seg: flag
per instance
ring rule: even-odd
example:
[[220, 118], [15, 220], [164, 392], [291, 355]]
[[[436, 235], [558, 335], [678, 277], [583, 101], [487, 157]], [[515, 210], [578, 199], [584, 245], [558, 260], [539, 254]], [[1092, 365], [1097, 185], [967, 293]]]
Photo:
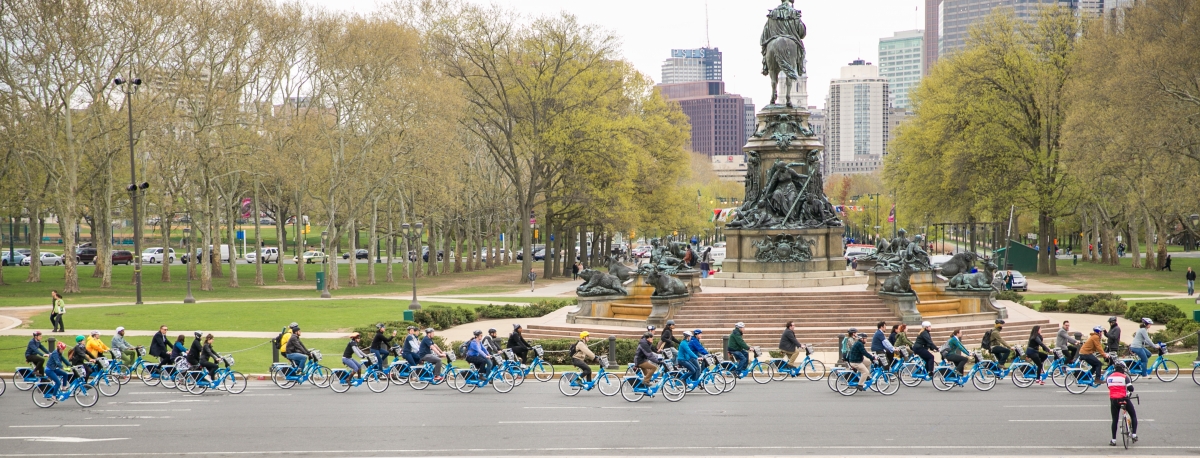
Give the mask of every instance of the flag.
[[895, 221], [895, 213], [896, 209], [895, 204], [893, 204], [890, 211], [887, 222], [892, 223], [896, 222]]

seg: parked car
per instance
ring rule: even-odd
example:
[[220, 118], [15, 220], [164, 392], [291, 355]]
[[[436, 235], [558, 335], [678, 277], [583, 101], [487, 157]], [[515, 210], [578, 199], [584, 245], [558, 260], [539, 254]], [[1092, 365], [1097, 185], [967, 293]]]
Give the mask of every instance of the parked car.
[[872, 255], [876, 253], [876, 249], [874, 245], [858, 244], [851, 244], [846, 247], [844, 257], [847, 263], [851, 262], [856, 258], [858, 258]]
[[279, 261], [279, 250], [275, 247], [264, 247], [258, 252], [251, 252], [246, 254], [245, 258], [247, 262], [252, 264], [257, 262], [257, 257], [260, 252], [263, 257], [262, 261], [264, 264], [273, 262], [278, 263]]
[[[317, 251], [307, 251], [302, 254], [303, 262], [307, 264], [322, 263], [326, 262], [326, 256], [324, 253]], [[298, 263], [300, 260], [293, 256], [293, 261]]]
[[97, 249], [89, 247], [85, 247], [80, 249], [77, 249], [76, 254], [77, 262], [80, 264], [94, 264], [97, 253]]
[[170, 248], [165, 249], [161, 247], [151, 247], [144, 250], [141, 255], [143, 263], [148, 263], [152, 264], [165, 262], [168, 263], [173, 263], [176, 258], [174, 250]]
[[112, 265], [129, 265], [133, 263], [134, 257], [133, 252], [126, 250], [113, 250], [111, 257], [111, 261]]
[[[63, 264], [63, 258], [59, 255], [47, 252], [42, 252], [39, 256], [41, 266], [59, 266]], [[31, 257], [25, 257], [20, 261], [20, 265], [25, 266], [29, 266], [31, 263]]]
[[930, 264], [934, 269], [938, 269], [947, 262], [948, 262], [954, 257], [951, 255], [934, 255], [930, 257]]
[[[429, 250], [428, 246], [424, 246], [422, 254], [423, 262], [429, 262]], [[444, 258], [444, 254], [443, 250], [437, 250], [437, 261], [442, 261]]]
[[996, 272], [994, 278], [1001, 286], [1005, 285], [1005, 279], [1006, 275], [1011, 274], [1013, 278], [1012, 285], [1012, 291], [1018, 291], [1027, 292], [1028, 288], [1027, 279], [1019, 271], [1011, 270], [1001, 270]]
[[[535, 255], [535, 260], [537, 260], [536, 254], [540, 251], [544, 251], [546, 245], [542, 244], [532, 244], [532, 250]], [[523, 250], [519, 250], [516, 255], [516, 260], [523, 260], [524, 255]]]
[[652, 248], [653, 247], [644, 245], [636, 248], [631, 253], [634, 258], [649, 258]]
[[273, 219], [269, 218], [261, 218], [259, 222], [260, 225], [275, 225], [276, 223], [277, 222]]
[[[211, 262], [228, 262], [230, 258], [230, 252], [229, 245], [223, 243], [220, 247], [220, 258], [218, 261], [212, 254], [212, 245], [209, 246], [209, 253]], [[189, 262], [189, 254], [185, 254], [180, 258], [180, 262], [185, 264]], [[200, 256], [200, 248], [195, 249], [196, 256]]]
[[[369, 253], [367, 249], [357, 249], [355, 252], [355, 259], [369, 259]], [[348, 260], [350, 257], [350, 253], [342, 253], [342, 258]]]
[[18, 252], [6, 250], [4, 250], [2, 256], [0, 256], [0, 262], [3, 266], [18, 265], [27, 257]]
[[15, 250], [17, 252], [27, 257], [31, 256], [32, 252], [32, 250], [30, 249], [20, 248]]

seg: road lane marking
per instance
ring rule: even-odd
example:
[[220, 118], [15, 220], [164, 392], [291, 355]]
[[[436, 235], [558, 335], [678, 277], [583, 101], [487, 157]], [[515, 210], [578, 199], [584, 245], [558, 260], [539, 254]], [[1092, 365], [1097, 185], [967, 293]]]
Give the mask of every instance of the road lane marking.
[[47, 442], [70, 443], [98, 442], [109, 441], [128, 440], [128, 438], [107, 438], [95, 439], [71, 437], [54, 437], [32, 436], [26, 437], [0, 437], [0, 440], [20, 440], [32, 442]]
[[1089, 404], [1085, 405], [1026, 405], [1004, 406], [1002, 407], [1009, 408], [1064, 408], [1087, 407], [1108, 407], [1108, 406], [1096, 404]]
[[[1007, 420], [1010, 422], [1111, 422], [1111, 419], [1017, 419], [1015, 420]], [[1153, 422], [1153, 419], [1139, 419], [1139, 422]]]
[[185, 412], [193, 410], [191, 409], [146, 409], [124, 410], [113, 410], [97, 409], [95, 410], [89, 410], [89, 412]]
[[[317, 454], [331, 455], [374, 454], [436, 454], [457, 453], [461, 454], [542, 453], [548, 452], [563, 453], [608, 452], [614, 451], [633, 452], [657, 452], [718, 450], [739, 452], [746, 451], [793, 451], [814, 450], [818, 451], [871, 450], [891, 451], [898, 450], [912, 450], [961, 451], [965, 447], [960, 445], [899, 446], [895, 445], [868, 446], [850, 445], [828, 446], [806, 446], [647, 446], [643, 447], [517, 448], [494, 449], [476, 448], [412, 449], [390, 450], [373, 449], [357, 450], [310, 450], [210, 451], [166, 452], [160, 450], [141, 452], [129, 452], [107, 453], [92, 451], [77, 453], [54, 453], [55, 457], [72, 456], [86, 457], [103, 456], [174, 456], [242, 455], [253, 456], [276, 455]], [[1098, 452], [1111, 449], [1108, 445], [1042, 446], [1026, 446], [999, 445], [995, 446], [970, 446], [971, 449], [994, 450], [1044, 450], [1048, 451], [1065, 450]], [[1200, 450], [1200, 445], [1178, 446], [1139, 446], [1138, 450], [1160, 450], [1183, 451]], [[17, 457], [48, 456], [44, 454], [0, 454], [0, 457], [8, 456]]]
[[585, 406], [527, 406], [523, 409], [651, 409], [651, 407], [607, 407]]
[[564, 424], [569, 423], [573, 424], [582, 423], [638, 423], [641, 421], [635, 420], [611, 420], [613, 421], [605, 420], [572, 420], [570, 421], [499, 421], [498, 424]]
[[140, 424], [89, 424], [87, 425], [10, 425], [9, 428], [56, 428], [63, 427], [61, 428], [78, 427], [140, 427]]

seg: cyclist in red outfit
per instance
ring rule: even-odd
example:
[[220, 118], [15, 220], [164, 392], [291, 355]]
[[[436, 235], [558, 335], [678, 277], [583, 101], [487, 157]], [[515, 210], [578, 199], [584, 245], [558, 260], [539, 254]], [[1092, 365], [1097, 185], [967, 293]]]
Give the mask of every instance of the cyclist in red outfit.
[[1115, 371], [1106, 378], [1106, 383], [1109, 389], [1110, 409], [1112, 420], [1110, 446], [1115, 446], [1120, 410], [1123, 403], [1131, 418], [1131, 438], [1135, 443], [1138, 439], [1136, 432], [1138, 424], [1137, 415], [1133, 403], [1129, 402], [1129, 396], [1133, 391], [1132, 381], [1127, 374], [1127, 368], [1123, 362], [1118, 361], [1113, 364]]

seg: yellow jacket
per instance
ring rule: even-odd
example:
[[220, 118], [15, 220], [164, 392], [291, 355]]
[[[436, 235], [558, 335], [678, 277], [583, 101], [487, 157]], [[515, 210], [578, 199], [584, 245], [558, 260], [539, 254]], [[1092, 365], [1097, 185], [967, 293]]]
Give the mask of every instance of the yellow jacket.
[[94, 357], [100, 357], [105, 352], [109, 351], [110, 348], [106, 345], [99, 338], [89, 337], [86, 340], [86, 350]]

